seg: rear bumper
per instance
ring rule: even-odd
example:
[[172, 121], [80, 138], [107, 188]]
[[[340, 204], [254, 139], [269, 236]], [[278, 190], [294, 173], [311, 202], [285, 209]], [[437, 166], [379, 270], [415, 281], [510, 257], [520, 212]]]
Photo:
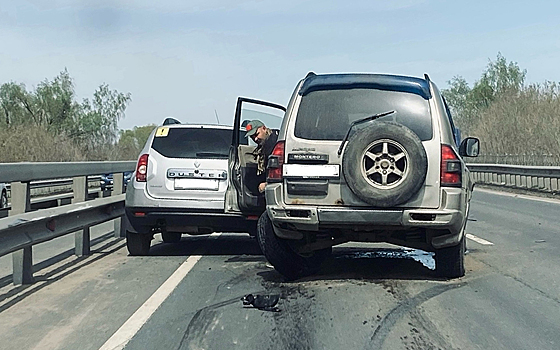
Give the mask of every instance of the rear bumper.
[[191, 210], [187, 211], [174, 208], [157, 208], [135, 207], [126, 207], [125, 212], [133, 230], [139, 233], [147, 233], [154, 229], [160, 230], [164, 229], [169, 232], [192, 233], [190, 234], [217, 232], [250, 232], [256, 225], [256, 221], [247, 219], [240, 215], [226, 214], [222, 210], [203, 210], [195, 211]]
[[[304, 205], [287, 205], [277, 202], [268, 202], [267, 211], [274, 225], [276, 236], [287, 239], [304, 239], [304, 232], [337, 232], [348, 237], [352, 240], [387, 242], [425, 249], [438, 249], [456, 245], [461, 239], [466, 218], [466, 207], [464, 207], [464, 194], [462, 188], [450, 188], [442, 191], [442, 207], [433, 209], [382, 209], [363, 207], [327, 207]], [[412, 245], [407, 242], [407, 233], [421, 232], [425, 238], [424, 243]], [[405, 234], [398, 235], [397, 232]]]

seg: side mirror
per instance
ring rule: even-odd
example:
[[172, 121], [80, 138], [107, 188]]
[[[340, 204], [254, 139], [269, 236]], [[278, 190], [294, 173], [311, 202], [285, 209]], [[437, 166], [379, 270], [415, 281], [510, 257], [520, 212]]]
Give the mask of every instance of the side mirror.
[[459, 149], [460, 156], [472, 157], [476, 157], [479, 155], [480, 143], [479, 139], [474, 137], [468, 137], [462, 141], [460, 146]]

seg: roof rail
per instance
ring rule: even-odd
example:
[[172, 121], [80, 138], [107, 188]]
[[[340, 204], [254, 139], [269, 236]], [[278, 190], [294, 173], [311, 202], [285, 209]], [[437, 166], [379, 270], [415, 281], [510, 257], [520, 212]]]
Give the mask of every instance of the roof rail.
[[305, 77], [305, 79], [310, 78], [308, 77], [317, 76], [315, 75], [317, 74], [312, 71], [310, 71], [310, 73], [309, 71]]
[[164, 120], [163, 125], [164, 125], [181, 124], [181, 122], [174, 118], [170, 117], [169, 117]]

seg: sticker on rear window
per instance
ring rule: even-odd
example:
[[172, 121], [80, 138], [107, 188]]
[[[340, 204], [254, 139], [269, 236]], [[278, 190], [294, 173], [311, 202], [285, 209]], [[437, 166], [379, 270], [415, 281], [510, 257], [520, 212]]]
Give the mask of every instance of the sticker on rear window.
[[167, 137], [169, 132], [169, 128], [167, 127], [159, 127], [156, 132], [155, 137]]

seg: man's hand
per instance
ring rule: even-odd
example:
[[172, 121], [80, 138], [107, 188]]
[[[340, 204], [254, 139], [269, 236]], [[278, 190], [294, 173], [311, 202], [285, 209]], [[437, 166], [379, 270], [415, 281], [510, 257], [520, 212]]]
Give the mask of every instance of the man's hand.
[[266, 185], [266, 183], [264, 182], [262, 183], [260, 183], [258, 187], [259, 192], [262, 193], [264, 192]]

